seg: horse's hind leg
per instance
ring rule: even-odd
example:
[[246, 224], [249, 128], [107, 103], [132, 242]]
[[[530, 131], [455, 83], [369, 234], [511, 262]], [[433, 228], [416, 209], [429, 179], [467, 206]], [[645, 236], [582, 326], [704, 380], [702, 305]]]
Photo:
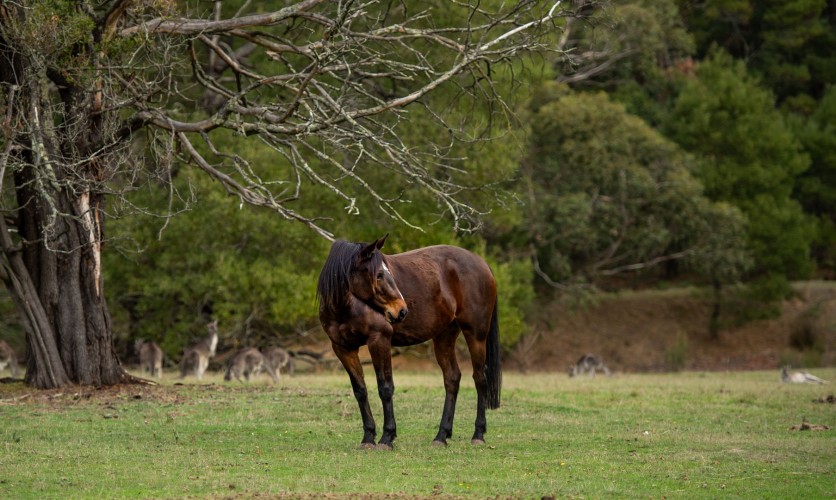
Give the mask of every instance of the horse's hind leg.
[[475, 428], [471, 443], [474, 444], [485, 444], [484, 435], [486, 431], [486, 414], [488, 385], [485, 371], [486, 365], [486, 348], [484, 340], [481, 341], [477, 339], [463, 327], [471, 358], [473, 369], [473, 377], [477, 392], [477, 414], [475, 422]]
[[376, 426], [370, 407], [368, 399], [368, 395], [365, 383], [362, 366], [360, 362], [357, 349], [351, 350], [347, 350], [336, 344], [331, 343], [334, 352], [342, 364], [349, 376], [353, 391], [359, 407], [363, 424], [364, 435], [360, 445], [361, 448], [371, 448], [375, 446]]
[[435, 356], [443, 374], [446, 396], [438, 433], [433, 441], [433, 445], [447, 445], [447, 439], [453, 436], [453, 424], [457, 398], [460, 385], [461, 373], [456, 359], [455, 344], [459, 330], [456, 324], [452, 328], [433, 340], [433, 345]]

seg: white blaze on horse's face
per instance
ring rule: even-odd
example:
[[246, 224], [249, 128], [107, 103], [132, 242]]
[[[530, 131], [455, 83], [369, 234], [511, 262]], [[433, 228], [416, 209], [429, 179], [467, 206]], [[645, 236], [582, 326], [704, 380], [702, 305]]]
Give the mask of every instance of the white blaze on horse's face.
[[375, 277], [374, 283], [372, 287], [374, 294], [374, 301], [383, 309], [386, 320], [393, 324], [403, 321], [407, 313], [407, 309], [405, 301], [402, 294], [396, 284], [393, 276], [387, 264], [383, 262]]
[[404, 320], [408, 312], [405, 300], [396, 283], [390, 268], [387, 264], [385, 257], [380, 251], [386, 238], [385, 236], [373, 243], [359, 248], [349, 278], [349, 292], [357, 298], [382, 314], [389, 323], [398, 323]]
[[[392, 283], [394, 286], [394, 278], [386, 263], [385, 262], [381, 265], [384, 271], [388, 276], [392, 278]], [[401, 300], [404, 300], [402, 294], [399, 289], [395, 286], [395, 291], [396, 289], [397, 293]]]
[[382, 259], [382, 255], [378, 255], [377, 265], [373, 264], [373, 259], [367, 258], [360, 261], [352, 278], [350, 288], [353, 295], [382, 313], [387, 321], [392, 324], [402, 322], [408, 312], [404, 298], [397, 285], [390, 269]]

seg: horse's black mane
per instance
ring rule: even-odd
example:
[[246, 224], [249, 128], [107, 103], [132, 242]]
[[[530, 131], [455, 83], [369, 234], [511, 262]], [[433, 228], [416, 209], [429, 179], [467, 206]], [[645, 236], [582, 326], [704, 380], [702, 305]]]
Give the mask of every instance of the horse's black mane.
[[[321, 309], [334, 317], [346, 304], [346, 298], [349, 286], [349, 279], [358, 253], [368, 245], [359, 243], [355, 243], [342, 240], [338, 240], [333, 243], [329, 254], [318, 279], [317, 294]], [[382, 253], [374, 252], [371, 259], [370, 270], [374, 276], [382, 264]]]

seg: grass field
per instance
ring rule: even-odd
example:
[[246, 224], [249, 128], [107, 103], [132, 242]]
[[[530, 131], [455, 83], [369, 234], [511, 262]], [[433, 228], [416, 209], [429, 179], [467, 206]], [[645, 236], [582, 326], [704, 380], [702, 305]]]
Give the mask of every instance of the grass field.
[[[159, 387], [127, 386], [99, 391], [90, 389], [38, 392], [19, 384], [0, 384], [0, 498], [34, 498], [309, 497], [414, 497], [447, 496], [537, 498], [545, 496], [584, 498], [835, 498], [836, 490], [836, 406], [814, 401], [834, 393], [833, 384], [820, 386], [780, 384], [778, 372], [754, 372], [654, 374], [572, 379], [563, 374], [523, 375], [505, 372], [502, 408], [488, 413], [488, 446], [472, 447], [469, 442], [475, 415], [475, 392], [471, 379], [464, 377], [453, 438], [447, 448], [431, 447], [444, 397], [440, 373], [395, 373], [395, 406], [399, 432], [394, 451], [358, 450], [362, 427], [348, 381], [343, 373], [283, 377], [280, 387], [260, 380], [249, 385], [223, 383], [218, 374], [199, 384], [192, 379], [182, 386], [167, 378]], [[804, 420], [832, 428], [824, 431], [795, 431], [790, 428]], [[836, 382], [836, 369], [820, 369], [815, 374]], [[374, 388], [373, 409], [381, 427], [380, 407]]]

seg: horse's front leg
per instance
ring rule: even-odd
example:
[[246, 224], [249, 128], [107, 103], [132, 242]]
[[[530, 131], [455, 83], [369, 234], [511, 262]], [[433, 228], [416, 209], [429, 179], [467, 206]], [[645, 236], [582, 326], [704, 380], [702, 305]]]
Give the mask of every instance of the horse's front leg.
[[335, 354], [341, 362], [348, 374], [352, 385], [353, 391], [359, 407], [363, 424], [364, 434], [360, 446], [362, 448], [371, 448], [375, 446], [376, 426], [369, 404], [367, 391], [364, 379], [363, 369], [358, 356], [358, 349], [346, 349], [336, 344], [332, 343], [332, 347]]
[[456, 359], [455, 344], [458, 333], [458, 326], [455, 326], [433, 340], [433, 348], [438, 363], [443, 373], [445, 390], [446, 395], [440, 423], [438, 433], [433, 441], [432, 445], [447, 445], [447, 439], [453, 436], [453, 426], [457, 397], [460, 385], [461, 373]]
[[396, 436], [396, 425], [393, 404], [394, 387], [391, 360], [391, 340], [387, 337], [381, 335], [370, 338], [368, 344], [369, 350], [375, 370], [378, 384], [378, 391], [382, 404], [384, 417], [383, 432], [378, 444], [378, 448], [391, 450], [393, 442]]

